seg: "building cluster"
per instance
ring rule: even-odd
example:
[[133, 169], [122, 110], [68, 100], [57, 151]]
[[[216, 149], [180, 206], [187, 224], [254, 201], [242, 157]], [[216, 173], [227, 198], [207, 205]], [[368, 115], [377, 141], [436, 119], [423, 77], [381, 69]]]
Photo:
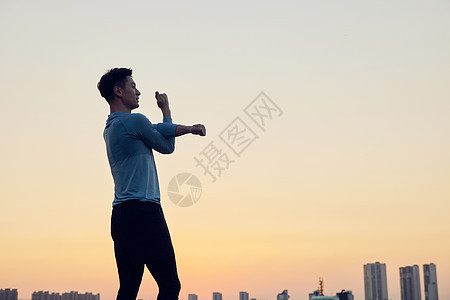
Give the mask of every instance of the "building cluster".
[[[386, 271], [386, 264], [377, 262], [364, 265], [364, 284], [365, 300], [389, 300]], [[400, 278], [401, 300], [422, 300], [420, 282], [420, 274], [419, 265], [400, 267]], [[100, 300], [100, 294], [84, 293], [84, 294], [73, 291], [61, 294], [47, 291], [37, 291], [33, 292], [31, 300]], [[436, 265], [432, 263], [423, 265], [423, 270], [424, 290], [425, 300], [439, 300], [438, 295]], [[309, 294], [309, 300], [355, 300], [352, 291], [343, 290], [332, 296], [325, 296], [323, 293], [323, 280], [319, 278], [319, 286], [317, 290]], [[0, 289], [0, 300], [18, 300], [18, 293], [17, 289], [8, 289]], [[288, 290], [285, 290], [277, 295], [277, 300], [289, 300]], [[242, 291], [239, 294], [239, 300], [257, 300], [254, 298], [249, 298], [249, 293]], [[222, 300], [222, 293], [213, 291], [212, 300]], [[188, 294], [188, 300], [198, 300], [198, 295], [194, 294]]]
[[[364, 265], [364, 278], [365, 300], [388, 300], [388, 294], [386, 270], [386, 264], [377, 262]], [[400, 278], [401, 300], [421, 300], [420, 277], [419, 268], [416, 264], [412, 266], [400, 267]], [[423, 272], [425, 295], [425, 300], [438, 300], [437, 276], [435, 264], [423, 264]]]
[[[249, 298], [249, 293], [244, 291], [241, 291], [239, 294], [239, 300], [257, 300], [254, 298]], [[222, 293], [218, 292], [213, 292], [212, 297], [213, 300], [222, 300]], [[188, 294], [188, 300], [198, 300], [198, 295], [194, 294]]]
[[17, 300], [18, 294], [18, 293], [17, 289], [12, 289], [6, 288], [8, 289], [0, 289], [0, 300]]
[[[36, 291], [32, 293], [31, 300], [100, 300], [100, 294], [84, 293], [79, 293], [76, 291], [67, 292], [62, 294], [46, 291]], [[18, 300], [18, 294], [17, 289], [0, 289], [0, 300]]]
[[61, 295], [58, 293], [50, 293], [47, 291], [39, 291], [37, 292], [33, 292], [32, 296], [32, 300], [100, 300], [100, 294], [85, 293], [83, 294], [76, 291], [66, 292]]
[[[310, 294], [310, 299], [313, 300], [354, 300], [351, 291], [343, 291], [340, 293], [336, 293], [337, 297], [331, 296], [332, 297], [326, 296], [320, 296], [320, 294], [318, 294], [312, 298], [311, 297], [312, 294]], [[249, 297], [249, 293], [242, 290], [239, 294], [239, 300], [256, 300], [256, 298], [251, 298]], [[277, 300], [289, 300], [290, 297], [288, 293], [288, 290], [283, 291], [277, 295]], [[222, 293], [218, 292], [213, 292], [212, 296], [212, 300], [223, 300], [222, 295]], [[188, 300], [198, 300], [198, 295], [194, 294], [188, 294]]]
[[322, 294], [317, 290], [312, 293], [309, 294], [309, 299], [312, 300], [354, 300], [354, 296], [352, 293], [352, 291], [347, 291], [343, 290], [340, 292], [336, 293], [336, 295], [334, 296], [326, 296]]
[[[386, 264], [377, 262], [364, 265], [364, 284], [365, 300], [389, 300], [388, 293], [386, 270]], [[415, 265], [400, 268], [400, 278], [401, 300], [422, 300], [421, 296], [419, 266]], [[438, 296], [437, 279], [436, 265], [432, 263], [423, 265], [423, 274], [425, 294], [425, 300], [439, 300]], [[323, 280], [319, 277], [319, 286], [317, 290], [309, 294], [309, 300], [355, 300], [352, 291], [343, 290], [334, 295], [328, 296], [324, 295], [323, 290]], [[277, 295], [277, 300], [289, 300], [288, 290], [285, 290]], [[239, 300], [249, 300], [249, 295], [247, 292], [240, 292], [239, 296]], [[215, 291], [212, 295], [212, 300], [222, 300], [222, 294]], [[197, 294], [188, 294], [188, 300], [198, 300]], [[257, 300], [252, 297], [250, 300]]]
[[319, 278], [319, 286], [317, 290], [309, 294], [309, 300], [354, 300], [354, 295], [353, 297], [352, 291], [348, 291], [342, 290], [341, 292], [337, 292], [335, 296], [326, 296], [324, 295], [323, 280], [322, 278]]

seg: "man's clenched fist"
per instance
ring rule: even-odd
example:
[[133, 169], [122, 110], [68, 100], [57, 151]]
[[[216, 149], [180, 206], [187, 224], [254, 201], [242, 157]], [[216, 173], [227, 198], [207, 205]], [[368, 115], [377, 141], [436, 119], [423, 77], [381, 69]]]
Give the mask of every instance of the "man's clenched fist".
[[200, 124], [194, 124], [196, 125], [192, 125], [192, 129], [191, 133], [194, 134], [202, 136], [205, 136], [206, 134], [206, 129], [204, 125]]
[[157, 104], [160, 109], [165, 109], [169, 108], [169, 104], [167, 95], [164, 93], [160, 94], [157, 90], [155, 93], [155, 97], [157, 101]]

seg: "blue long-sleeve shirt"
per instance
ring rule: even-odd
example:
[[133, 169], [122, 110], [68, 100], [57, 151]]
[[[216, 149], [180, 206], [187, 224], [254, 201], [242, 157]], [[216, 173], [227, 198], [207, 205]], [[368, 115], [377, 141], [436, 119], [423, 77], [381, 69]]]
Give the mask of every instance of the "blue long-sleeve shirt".
[[103, 135], [106, 144], [107, 154], [115, 186], [115, 192], [113, 206], [128, 200], [136, 199], [143, 201], [148, 201], [160, 204], [160, 194], [158, 177], [152, 149], [164, 154], [168, 154], [174, 152], [175, 142], [175, 135], [177, 124], [172, 124], [172, 119], [169, 117], [164, 117], [163, 122], [155, 125], [150, 122], [144, 115], [137, 113], [132, 113], [114, 112], [108, 116]]

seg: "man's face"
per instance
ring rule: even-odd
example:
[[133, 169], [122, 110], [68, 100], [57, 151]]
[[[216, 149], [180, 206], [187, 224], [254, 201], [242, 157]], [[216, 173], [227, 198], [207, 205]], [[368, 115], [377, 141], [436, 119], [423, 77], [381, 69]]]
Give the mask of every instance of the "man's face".
[[121, 94], [123, 103], [131, 110], [139, 107], [139, 97], [141, 93], [139, 91], [136, 87], [136, 84], [131, 76], [127, 76], [127, 80], [124, 86], [124, 88], [121, 88]]

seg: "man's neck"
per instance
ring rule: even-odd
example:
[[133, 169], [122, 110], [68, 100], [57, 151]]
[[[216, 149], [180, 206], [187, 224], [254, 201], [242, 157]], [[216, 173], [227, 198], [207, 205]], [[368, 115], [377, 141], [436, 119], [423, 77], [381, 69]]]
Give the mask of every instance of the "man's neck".
[[111, 114], [118, 111], [125, 113], [131, 113], [131, 109], [127, 107], [120, 102], [113, 102], [115, 103], [110, 103], [110, 114]]

